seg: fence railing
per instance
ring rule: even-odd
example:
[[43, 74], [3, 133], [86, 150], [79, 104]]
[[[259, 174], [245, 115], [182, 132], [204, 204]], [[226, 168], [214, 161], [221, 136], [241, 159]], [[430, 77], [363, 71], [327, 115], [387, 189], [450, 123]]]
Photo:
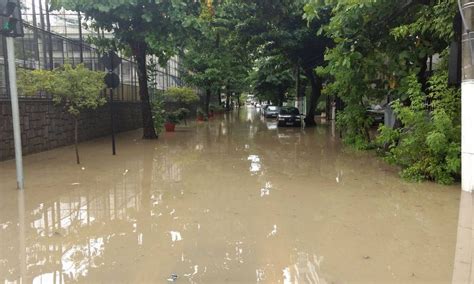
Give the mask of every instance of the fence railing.
[[[106, 69], [99, 62], [100, 55], [97, 49], [78, 39], [74, 39], [46, 31], [24, 22], [24, 37], [19, 38], [15, 38], [15, 53], [17, 68], [32, 69], [52, 69], [68, 63], [74, 65], [82, 63], [91, 70], [102, 71]], [[121, 84], [114, 92], [114, 99], [120, 101], [139, 101], [139, 96], [137, 72], [137, 67], [135, 62], [126, 58], [122, 58], [122, 63], [116, 71], [120, 78]], [[177, 70], [178, 66], [176, 59], [172, 59], [164, 69], [160, 67], [153, 78], [149, 78], [151, 85], [157, 86], [158, 89], [163, 90], [171, 86], [176, 86], [181, 84], [178, 72], [171, 73], [172, 67]], [[5, 38], [0, 35], [0, 99], [9, 99], [6, 59]], [[48, 95], [38, 94], [33, 98], [38, 99], [51, 99]]]

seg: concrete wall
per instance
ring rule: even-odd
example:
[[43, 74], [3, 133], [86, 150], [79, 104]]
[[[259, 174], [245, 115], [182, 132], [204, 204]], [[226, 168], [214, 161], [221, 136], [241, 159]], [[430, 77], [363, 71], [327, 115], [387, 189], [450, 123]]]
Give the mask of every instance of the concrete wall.
[[[72, 144], [74, 143], [74, 125], [73, 120], [69, 114], [62, 108], [54, 105], [51, 101], [45, 100], [20, 100], [19, 104], [20, 110], [20, 118], [22, 133], [23, 155], [34, 153]], [[110, 109], [108, 104], [96, 110], [88, 111], [81, 114], [79, 122], [79, 140], [84, 141], [110, 134]], [[11, 104], [9, 100], [0, 100], [0, 160], [5, 160], [14, 158], [13, 134], [11, 114]], [[114, 106], [116, 115], [115, 119], [117, 132], [126, 131], [142, 127], [142, 121], [140, 104], [135, 102], [116, 102]]]

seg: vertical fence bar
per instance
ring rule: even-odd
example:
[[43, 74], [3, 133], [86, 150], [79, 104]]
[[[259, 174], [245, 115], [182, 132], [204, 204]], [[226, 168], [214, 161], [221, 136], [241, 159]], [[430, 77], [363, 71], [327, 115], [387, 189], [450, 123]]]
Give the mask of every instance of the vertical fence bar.
[[83, 53], [83, 43], [82, 26], [82, 18], [80, 12], [77, 12], [78, 20], [79, 38], [80, 57], [80, 63], [82, 63], [84, 62]]
[[49, 0], [45, 0], [46, 17], [48, 40], [49, 61], [49, 67], [48, 69], [52, 70], [53, 68], [53, 51], [52, 40], [51, 27], [49, 9]]
[[43, 68], [46, 69], [47, 69], [47, 52], [46, 48], [47, 48], [45, 37], [46, 38], [44, 31], [45, 29], [45, 22], [43, 10], [42, 3], [43, 0], [39, 0], [39, 4], [40, 20], [41, 30], [42, 28], [41, 37], [41, 41], [43, 57]]

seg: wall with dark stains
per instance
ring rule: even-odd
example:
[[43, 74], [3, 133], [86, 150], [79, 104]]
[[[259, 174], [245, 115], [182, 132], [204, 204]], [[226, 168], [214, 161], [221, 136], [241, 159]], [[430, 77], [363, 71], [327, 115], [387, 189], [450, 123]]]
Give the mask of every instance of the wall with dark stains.
[[[23, 154], [25, 155], [72, 144], [74, 143], [74, 125], [72, 117], [62, 108], [54, 105], [50, 100], [20, 100], [19, 104], [20, 110], [20, 119], [22, 134], [22, 140]], [[84, 141], [110, 134], [111, 129], [110, 118], [111, 120], [109, 104], [94, 110], [86, 111], [81, 114], [79, 121], [79, 140]], [[9, 100], [0, 100], [0, 160], [5, 160], [14, 158], [14, 153], [13, 130], [11, 112], [11, 104]], [[119, 132], [136, 129], [142, 127], [142, 121], [140, 103], [134, 102], [114, 102], [116, 131]]]

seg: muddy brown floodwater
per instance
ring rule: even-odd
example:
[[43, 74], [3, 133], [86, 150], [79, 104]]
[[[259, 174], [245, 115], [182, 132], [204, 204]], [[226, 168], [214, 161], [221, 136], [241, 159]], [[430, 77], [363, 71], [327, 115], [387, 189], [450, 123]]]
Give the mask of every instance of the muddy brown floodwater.
[[25, 157], [26, 190], [22, 193], [15, 189], [14, 161], [0, 162], [0, 281], [23, 283], [168, 283], [176, 273], [175, 283], [448, 283], [452, 275], [460, 191], [459, 186], [446, 187], [430, 183], [408, 183], [399, 178], [396, 170], [370, 153], [353, 151], [343, 148], [330, 127], [322, 125], [313, 129], [278, 129], [273, 121], [264, 121], [254, 109], [249, 108], [205, 122], [179, 128], [176, 133], [165, 133], [156, 141], [143, 141], [138, 130], [118, 135], [117, 156], [112, 156], [108, 137], [80, 144], [81, 166], [76, 166], [73, 147], [66, 147]]

